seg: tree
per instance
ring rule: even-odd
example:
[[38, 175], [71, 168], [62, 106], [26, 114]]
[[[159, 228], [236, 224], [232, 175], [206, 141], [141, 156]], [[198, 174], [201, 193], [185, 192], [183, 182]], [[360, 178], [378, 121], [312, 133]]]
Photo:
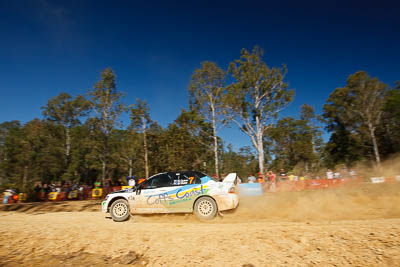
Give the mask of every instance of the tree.
[[20, 141], [23, 137], [22, 127], [19, 121], [7, 121], [0, 124], [0, 185], [12, 182], [13, 178], [16, 174], [20, 168], [16, 159], [18, 155], [22, 150]]
[[202, 63], [202, 67], [196, 70], [195, 71], [192, 76], [189, 87], [190, 97], [189, 101], [191, 109], [200, 113], [212, 126], [212, 135], [214, 142], [214, 148], [215, 170], [216, 176], [219, 177], [219, 168], [218, 145], [218, 139], [217, 135], [218, 125], [223, 121], [222, 116], [222, 96], [225, 84], [225, 73], [222, 69], [218, 67], [216, 63], [207, 61]]
[[358, 132], [361, 137], [366, 135], [370, 138], [372, 145], [376, 163], [380, 166], [380, 156], [379, 149], [375, 132], [381, 121], [387, 88], [387, 86], [376, 78], [372, 78], [365, 71], [359, 71], [349, 76], [346, 86], [342, 88], [337, 88], [329, 97], [324, 107], [324, 112], [323, 116], [329, 121], [328, 129], [334, 129], [338, 122], [346, 127], [350, 132], [354, 131]]
[[[209, 160], [213, 158], [210, 155], [211, 150], [210, 148], [215, 145], [213, 137], [213, 130], [210, 122], [205, 122], [202, 115], [193, 110], [186, 111], [182, 109], [180, 114], [176, 120], [168, 127], [168, 131], [174, 127], [181, 129], [179, 138], [181, 141], [182, 151], [184, 148], [187, 159], [192, 162], [191, 168], [199, 168], [207, 172], [215, 172], [215, 166]], [[214, 162], [215, 164], [215, 149], [214, 151]], [[217, 147], [217, 151], [222, 148]], [[219, 140], [216, 144], [220, 144]]]
[[323, 159], [326, 167], [333, 169], [336, 165], [340, 164], [344, 164], [348, 167], [351, 167], [356, 162], [363, 159], [366, 153], [365, 148], [363, 144], [361, 139], [354, 134], [347, 130], [342, 124], [337, 124], [335, 131], [331, 135], [328, 142], [325, 145], [323, 153]]
[[272, 126], [280, 111], [286, 107], [291, 102], [294, 92], [293, 90], [288, 90], [287, 85], [284, 81], [286, 72], [286, 68], [269, 68], [262, 59], [263, 52], [259, 47], [255, 46], [251, 53], [245, 49], [242, 50], [240, 59], [230, 64], [229, 71], [235, 81], [228, 86], [224, 96], [225, 114], [246, 134], [251, 138], [252, 143], [258, 154], [259, 169], [261, 173], [265, 173], [264, 167], [265, 157], [263, 142], [266, 130]]
[[[135, 131], [131, 130], [121, 130], [118, 136], [119, 138], [118, 147], [117, 152], [122, 162], [123, 170], [130, 178], [133, 174], [133, 170], [135, 169], [135, 176], [144, 176], [146, 172], [142, 172], [142, 166], [145, 166], [143, 158], [143, 144], [140, 134]], [[123, 167], [127, 166], [128, 168]]]
[[225, 173], [229, 173], [233, 172], [237, 173], [239, 177], [243, 180], [250, 175], [254, 175], [257, 171], [257, 161], [252, 152], [251, 153], [251, 148], [247, 146], [240, 148], [238, 152], [233, 151], [231, 143], [227, 145], [227, 150], [222, 153], [223, 164], [222, 169]]
[[383, 111], [381, 123], [377, 128], [377, 134], [380, 154], [386, 156], [400, 152], [400, 81], [398, 81], [395, 87], [387, 91], [385, 98], [385, 102], [383, 107]]
[[141, 132], [143, 136], [144, 161], [145, 163], [145, 177], [149, 177], [149, 165], [148, 158], [147, 135], [147, 130], [152, 121], [151, 120], [150, 116], [149, 111], [150, 110], [146, 102], [147, 101], [141, 101], [140, 99], [136, 99], [136, 103], [130, 108], [131, 116], [130, 114], [131, 122], [130, 128]]
[[64, 132], [65, 158], [67, 169], [70, 162], [71, 150], [71, 134], [72, 128], [80, 124], [79, 118], [88, 114], [88, 112], [90, 105], [89, 101], [84, 98], [84, 96], [79, 95], [74, 99], [67, 93], [60, 93], [59, 95], [48, 100], [47, 106], [42, 107], [43, 111], [43, 115], [49, 120], [62, 127]]
[[120, 101], [123, 95], [117, 91], [116, 82], [116, 77], [111, 68], [106, 68], [101, 74], [101, 79], [94, 85], [93, 89], [89, 90], [89, 96], [91, 97], [92, 105], [97, 114], [98, 121], [101, 133], [102, 145], [101, 153], [102, 171], [102, 179], [104, 183], [106, 175], [107, 165], [109, 154], [109, 138], [112, 131], [117, 124], [117, 120], [124, 108], [124, 106]]
[[320, 130], [311, 124], [309, 120], [296, 120], [290, 117], [286, 117], [278, 121], [276, 125], [267, 131], [267, 136], [271, 142], [270, 150], [275, 156], [271, 165], [277, 169], [283, 168], [287, 170], [291, 170], [297, 166], [303, 171], [307, 173], [315, 166], [319, 159], [318, 151], [321, 146]]

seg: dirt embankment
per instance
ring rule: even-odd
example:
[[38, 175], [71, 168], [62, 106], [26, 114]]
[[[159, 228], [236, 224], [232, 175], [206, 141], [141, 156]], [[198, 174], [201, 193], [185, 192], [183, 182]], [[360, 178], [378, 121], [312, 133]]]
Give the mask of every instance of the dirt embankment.
[[88, 201], [82, 202], [30, 203], [11, 206], [0, 206], [0, 266], [46, 266], [67, 265], [74, 266], [91, 265], [104, 266], [109, 265], [188, 266], [192, 265], [201, 266], [344, 266], [348, 265], [369, 266], [400, 266], [400, 184], [392, 183], [366, 186], [337, 190], [324, 190], [293, 193], [283, 193], [254, 198], [241, 199], [240, 207], [234, 212], [225, 213], [224, 218], [218, 218], [208, 223], [197, 222], [192, 215], [168, 215], [136, 216], [125, 223], [115, 223], [100, 212], [100, 205], [96, 202]]

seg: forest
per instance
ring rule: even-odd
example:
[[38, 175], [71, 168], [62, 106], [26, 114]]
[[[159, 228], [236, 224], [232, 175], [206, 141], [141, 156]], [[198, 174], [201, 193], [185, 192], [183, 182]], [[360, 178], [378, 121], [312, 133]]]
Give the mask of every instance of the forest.
[[[23, 189], [32, 188], [35, 182], [50, 183], [56, 181], [92, 184], [109, 178], [114, 181], [126, 176], [147, 177], [160, 172], [172, 170], [198, 170], [219, 177], [228, 172], [237, 172], [241, 177], [283, 169], [287, 172], [312, 177], [328, 169], [351, 167], [361, 162], [378, 166], [384, 160], [400, 153], [400, 82], [390, 86], [360, 70], [342, 79], [347, 82], [344, 87], [333, 89], [320, 114], [315, 114], [313, 107], [304, 102], [297, 117], [281, 117], [281, 113], [293, 100], [295, 93], [288, 85], [286, 66], [276, 67], [268, 66], [263, 57], [263, 50], [256, 46], [250, 51], [243, 49], [238, 59], [232, 61], [227, 69], [220, 68], [216, 63], [208, 61], [201, 63], [201, 67], [195, 70], [188, 85], [188, 110], [182, 109], [178, 117], [165, 128], [151, 118], [151, 108], [145, 100], [139, 99], [129, 105], [124, 105], [122, 101], [126, 95], [118, 90], [116, 73], [110, 68], [104, 69], [98, 79], [85, 95], [72, 96], [67, 92], [52, 97], [42, 109], [43, 118], [35, 118], [28, 122], [7, 121], [0, 124], [0, 189], [8, 187]], [[236, 127], [248, 136], [252, 146], [243, 147], [236, 151], [218, 135], [222, 127]], [[129, 114], [130, 121], [124, 126], [119, 117], [124, 113]], [[330, 136], [326, 141], [322, 137], [326, 131]]]

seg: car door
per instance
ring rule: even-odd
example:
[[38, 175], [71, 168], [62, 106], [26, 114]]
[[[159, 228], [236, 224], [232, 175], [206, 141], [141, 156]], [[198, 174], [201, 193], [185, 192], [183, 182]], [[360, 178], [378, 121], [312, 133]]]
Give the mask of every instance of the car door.
[[184, 172], [176, 172], [175, 174], [174, 183], [178, 185], [174, 190], [169, 192], [170, 199], [169, 200], [169, 210], [172, 212], [191, 212], [193, 208], [194, 201], [196, 200], [198, 196], [204, 194], [205, 190], [201, 184], [201, 180], [195, 173], [186, 171]]
[[133, 207], [133, 213], [164, 213], [168, 212], [168, 206], [169, 196], [168, 192], [172, 189], [169, 187], [173, 186], [173, 177], [168, 173], [161, 173], [149, 178], [138, 187], [136, 192], [135, 203]]

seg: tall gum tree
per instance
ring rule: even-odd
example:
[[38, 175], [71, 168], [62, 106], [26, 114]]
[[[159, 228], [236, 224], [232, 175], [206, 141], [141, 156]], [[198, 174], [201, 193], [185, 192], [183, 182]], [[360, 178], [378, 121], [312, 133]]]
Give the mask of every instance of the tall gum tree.
[[130, 114], [131, 122], [130, 127], [132, 130], [136, 130], [141, 132], [143, 136], [144, 161], [145, 163], [145, 176], [149, 178], [149, 166], [148, 155], [147, 134], [148, 128], [152, 122], [150, 116], [150, 109], [146, 102], [136, 98], [136, 102], [130, 109]]
[[79, 119], [83, 116], [87, 115], [90, 107], [90, 102], [81, 95], [76, 96], [78, 97], [73, 98], [67, 93], [59, 93], [59, 95], [48, 100], [47, 106], [42, 107], [44, 117], [58, 125], [62, 126], [64, 132], [65, 158], [67, 168], [70, 161], [71, 151], [71, 132], [72, 128], [80, 124], [80, 120]]
[[111, 68], [106, 68], [101, 74], [101, 78], [88, 93], [91, 99], [93, 108], [97, 115], [100, 130], [102, 137], [102, 149], [100, 158], [102, 163], [102, 181], [104, 181], [106, 177], [107, 165], [109, 154], [109, 140], [111, 132], [118, 123], [118, 119], [121, 113], [124, 109], [124, 105], [120, 101], [123, 95], [123, 94], [117, 91], [116, 80], [116, 76]]
[[251, 141], [257, 152], [258, 158], [259, 169], [262, 174], [265, 174], [265, 156], [263, 143], [265, 131], [271, 127], [278, 116], [279, 112], [287, 106], [291, 101], [295, 92], [288, 89], [288, 85], [284, 81], [286, 70], [285, 66], [282, 68], [269, 68], [263, 60], [263, 50], [256, 45], [251, 52], [242, 49], [240, 58], [230, 64], [229, 71], [234, 81], [231, 85], [227, 86], [224, 96], [224, 105], [225, 115], [237, 125], [239, 129], [250, 137]]
[[225, 73], [222, 69], [218, 67], [216, 63], [206, 61], [201, 64], [201, 68], [197, 69], [192, 75], [189, 87], [189, 91], [190, 95], [189, 102], [190, 109], [199, 113], [204, 117], [205, 121], [210, 123], [212, 128], [212, 136], [214, 143], [214, 149], [215, 171], [217, 177], [219, 177], [219, 167], [218, 144], [218, 138], [217, 136], [218, 126], [223, 124], [222, 109], [222, 96], [225, 85]]
[[339, 122], [345, 126], [347, 130], [358, 132], [362, 136], [369, 136], [372, 143], [373, 151], [376, 163], [379, 167], [381, 161], [377, 139], [375, 133], [377, 127], [380, 123], [382, 116], [385, 99], [385, 95], [388, 89], [387, 85], [375, 78], [370, 77], [365, 71], [358, 71], [348, 77], [346, 86], [342, 88], [337, 88], [329, 97], [324, 107], [324, 112], [323, 116], [328, 120], [328, 128], [335, 129], [334, 125]]

